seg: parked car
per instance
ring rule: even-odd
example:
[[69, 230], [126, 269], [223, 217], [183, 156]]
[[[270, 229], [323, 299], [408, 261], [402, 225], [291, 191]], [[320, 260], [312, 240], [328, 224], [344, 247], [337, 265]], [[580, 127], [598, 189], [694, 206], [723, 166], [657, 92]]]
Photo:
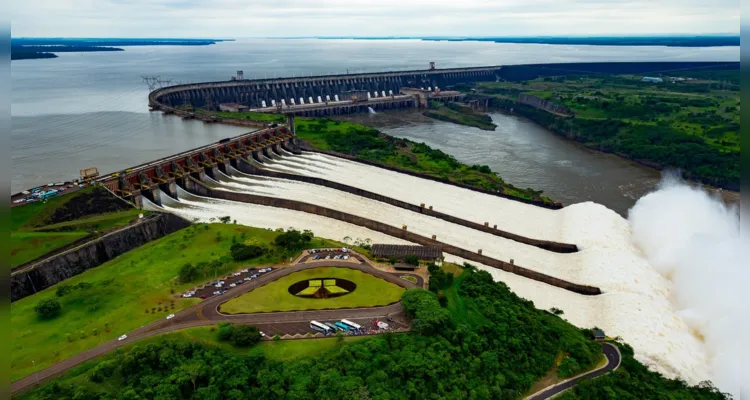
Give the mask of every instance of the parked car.
[[237, 286], [235, 285], [237, 284], [233, 283], [228, 286], [231, 288], [233, 288]]
[[126, 339], [127, 339], [127, 335], [124, 334], [118, 338], [118, 341], [122, 341]]
[[170, 314], [165, 318], [168, 320], [170, 320], [174, 318], [175, 316], [175, 314]]
[[222, 293], [219, 291], [214, 291], [213, 293], [214, 295], [218, 295]]
[[208, 297], [204, 294], [202, 295], [200, 295], [200, 299], [205, 299]]
[[244, 281], [249, 281], [253, 278], [249, 277], [246, 277], [245, 276]]
[[243, 273], [247, 273], [248, 271], [248, 269], [244, 269], [240, 271]]
[[259, 333], [261, 337], [265, 337], [266, 335], [264, 332], [260, 331], [259, 332]]
[[267, 270], [267, 272], [271, 272], [272, 271], [272, 267], [268, 267]]
[[235, 276], [239, 276], [242, 274], [240, 272], [236, 272], [232, 275]]

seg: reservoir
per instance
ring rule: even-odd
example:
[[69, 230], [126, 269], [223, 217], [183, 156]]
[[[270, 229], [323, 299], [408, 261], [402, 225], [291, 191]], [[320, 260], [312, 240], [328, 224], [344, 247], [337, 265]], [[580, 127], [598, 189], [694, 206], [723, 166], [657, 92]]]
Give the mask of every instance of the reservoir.
[[[81, 168], [97, 167], [101, 173], [115, 171], [243, 133], [246, 128], [208, 124], [148, 112], [147, 99], [149, 89], [142, 81], [142, 76], [157, 76], [174, 84], [181, 83], [227, 80], [240, 69], [247, 78], [369, 72], [428, 68], [428, 61], [435, 61], [438, 68], [531, 63], [597, 61], [739, 61], [739, 47], [695, 48], [658, 47], [568, 46], [403, 40], [241, 39], [209, 46], [156, 46], [128, 47], [122, 52], [60, 53], [59, 58], [13, 61], [11, 65], [12, 90], [11, 119], [12, 193], [35, 186], [77, 177]], [[545, 191], [547, 195], [566, 204], [594, 200], [623, 213], [636, 198], [658, 181], [660, 174], [620, 159], [583, 150], [529, 123], [497, 115], [499, 128], [493, 133], [447, 123], [406, 118], [404, 126], [398, 126], [399, 119], [376, 114], [369, 121], [393, 135], [423, 141], [455, 156], [462, 162], [487, 164], [510, 183]]]

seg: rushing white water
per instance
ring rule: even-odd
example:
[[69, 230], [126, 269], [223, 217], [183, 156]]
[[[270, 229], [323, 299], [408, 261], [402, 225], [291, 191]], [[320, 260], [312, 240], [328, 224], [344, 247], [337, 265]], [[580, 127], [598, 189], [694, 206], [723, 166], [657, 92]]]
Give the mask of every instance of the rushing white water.
[[750, 369], [742, 368], [741, 357], [750, 353], [750, 347], [747, 343], [747, 321], [750, 316], [750, 306], [743, 295], [743, 286], [750, 282], [750, 269], [742, 253], [748, 244], [743, 245], [740, 233], [738, 209], [728, 207], [719, 199], [709, 196], [706, 192], [689, 186], [672, 177], [662, 182], [660, 189], [641, 198], [631, 210], [629, 218], [633, 227], [633, 240], [644, 252], [655, 269], [672, 282], [674, 289], [670, 298], [678, 312], [691, 328], [701, 333], [705, 340], [714, 384], [721, 389], [732, 393], [735, 398], [750, 398], [750, 387], [739, 389], [750, 382]]
[[[503, 221], [500, 228], [531, 237], [553, 239], [578, 244], [582, 250], [573, 254], [553, 253], [382, 203], [324, 187], [279, 179], [246, 175], [230, 169], [231, 177], [223, 176], [213, 184], [217, 189], [298, 200], [377, 220], [397, 227], [406, 224], [409, 230], [425, 236], [437, 235], [439, 240], [470, 250], [482, 248], [485, 255], [504, 260], [514, 259], [517, 264], [574, 282], [599, 286], [605, 293], [599, 296], [584, 296], [486, 266], [477, 266], [489, 271], [496, 280], [504, 281], [513, 291], [544, 309], [555, 307], [562, 309], [566, 319], [581, 327], [600, 326], [609, 336], [620, 336], [634, 347], [637, 359], [656, 371], [694, 383], [713, 377], [705, 346], [671, 302], [672, 283], [660, 275], [632, 242], [630, 224], [616, 213], [600, 205], [588, 202], [569, 206], [557, 211], [543, 209], [500, 198], [326, 156], [307, 155], [286, 157], [263, 164], [268, 168], [305, 175], [319, 176], [418, 204], [421, 197], [441, 211], [474, 221]], [[311, 229], [319, 236], [340, 240], [345, 237], [367, 239], [379, 243], [405, 243], [401, 240], [353, 225], [302, 212], [198, 197], [179, 190], [180, 202], [165, 199], [164, 208], [190, 218], [208, 219], [228, 215], [242, 224], [267, 228]], [[453, 255], [446, 255], [449, 261], [463, 262]]]
[[[488, 222], [492, 225], [497, 224], [499, 229], [513, 232], [524, 236], [547, 240], [560, 240], [561, 212], [537, 207], [531, 207], [522, 203], [461, 188], [370, 166], [330, 156], [314, 153], [306, 153], [300, 156], [277, 160], [269, 166], [274, 169], [303, 175], [314, 176], [348, 184], [372, 192], [386, 194], [391, 197], [417, 205], [423, 203], [427, 206], [433, 206], [435, 210], [480, 223]], [[303, 170], [298, 170], [294, 158], [299, 158], [310, 165]], [[325, 169], [312, 168], [323, 165]]]

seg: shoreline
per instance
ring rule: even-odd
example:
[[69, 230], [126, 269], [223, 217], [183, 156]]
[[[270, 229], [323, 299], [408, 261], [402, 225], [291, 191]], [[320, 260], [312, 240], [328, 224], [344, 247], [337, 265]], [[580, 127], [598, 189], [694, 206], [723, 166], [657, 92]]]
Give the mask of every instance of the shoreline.
[[[669, 169], [657, 163], [648, 161], [631, 158], [624, 154], [620, 153], [602, 150], [570, 138], [566, 135], [549, 128], [538, 122], [532, 118], [507, 110], [501, 107], [490, 107], [487, 111], [514, 117], [524, 121], [530, 122], [550, 133], [584, 149], [603, 154], [611, 155], [632, 162], [641, 166], [655, 171], [662, 172]], [[682, 171], [675, 169], [680, 172], [680, 178], [690, 183], [696, 184], [714, 189], [718, 191], [726, 191], [740, 195], [739, 184], [736, 189], [729, 187], [718, 186], [686, 175]]]

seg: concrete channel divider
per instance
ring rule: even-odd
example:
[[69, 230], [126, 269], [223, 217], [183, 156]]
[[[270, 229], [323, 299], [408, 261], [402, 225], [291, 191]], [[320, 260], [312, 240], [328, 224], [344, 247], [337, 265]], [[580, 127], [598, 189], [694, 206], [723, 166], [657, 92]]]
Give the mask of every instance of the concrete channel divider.
[[499, 192], [491, 191], [451, 181], [447, 179], [433, 176], [423, 173], [408, 170], [372, 161], [361, 159], [354, 156], [327, 150], [316, 149], [303, 140], [299, 140], [299, 146], [301, 150], [313, 153], [317, 153], [344, 159], [362, 164], [376, 167], [416, 177], [454, 186], [473, 191], [504, 198], [510, 200], [549, 209], [555, 210], [563, 208], [563, 204], [559, 202], [547, 203], [536, 200], [529, 200], [512, 196]]
[[483, 264], [583, 295], [598, 295], [602, 293], [600, 288], [566, 281], [526, 268], [489, 257], [429, 238], [376, 221], [335, 210], [311, 204], [293, 200], [243, 193], [231, 192], [210, 188], [195, 178], [191, 177], [185, 181], [185, 190], [195, 195], [232, 201], [287, 209], [304, 212], [329, 218], [360, 226], [420, 245], [438, 246], [445, 252], [465, 259]]
[[426, 215], [473, 229], [488, 233], [521, 243], [557, 253], [573, 253], [578, 251], [578, 247], [574, 244], [563, 243], [530, 238], [515, 234], [499, 229], [463, 219], [425, 207], [416, 205], [386, 196], [322, 178], [298, 175], [284, 172], [268, 170], [251, 164], [242, 159], [238, 164], [238, 171], [254, 175], [297, 181], [327, 187], [388, 204], [414, 212]]

